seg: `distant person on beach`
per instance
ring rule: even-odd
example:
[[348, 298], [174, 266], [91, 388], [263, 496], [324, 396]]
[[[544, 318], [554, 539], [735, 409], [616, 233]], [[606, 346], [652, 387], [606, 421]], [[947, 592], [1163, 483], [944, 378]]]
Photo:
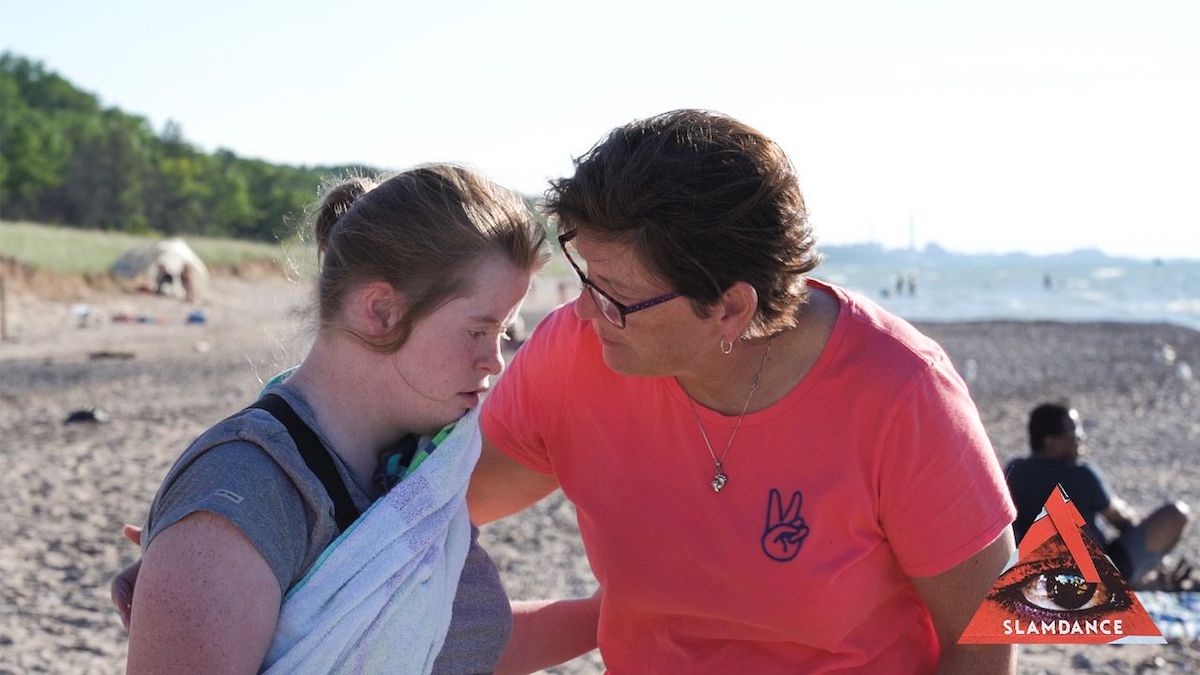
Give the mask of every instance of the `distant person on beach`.
[[558, 224], [558, 241], [584, 288], [579, 297], [542, 320], [482, 408], [483, 452], [468, 494], [473, 518], [480, 524], [520, 511], [560, 488], [576, 506], [581, 534], [602, 593], [598, 641], [606, 667], [616, 673], [962, 672], [1003, 673], [1013, 668], [1014, 648], [1006, 645], [958, 645], [957, 639], [1013, 553], [1013, 508], [995, 455], [964, 383], [939, 345], [866, 298], [807, 276], [821, 261], [794, 170], [781, 148], [758, 131], [724, 114], [681, 109], [618, 127], [576, 162], [573, 176], [552, 183], [547, 208]]
[[[520, 199], [465, 168], [432, 164], [395, 175], [381, 183], [355, 177], [332, 187], [317, 210], [314, 227], [319, 251], [319, 330], [308, 356], [288, 379], [270, 387], [256, 404], [214, 425], [191, 445], [167, 475], [152, 505], [141, 540], [145, 558], [114, 584], [114, 600], [130, 623], [128, 672], [328, 672], [352, 667], [358, 672], [476, 673], [504, 669], [529, 672], [595, 648], [595, 601], [509, 604], [494, 564], [479, 546], [466, 509], [465, 490], [481, 444], [474, 409], [503, 365], [500, 338], [516, 317], [533, 273], [543, 262], [544, 234]], [[519, 647], [519, 659], [500, 656], [508, 644]], [[581, 627], [563, 641], [565, 626]]]
[[[1018, 511], [1013, 527], [1017, 541], [1021, 539], [1037, 517], [1056, 485], [1061, 485], [1084, 519], [1088, 532], [1105, 550], [1124, 579], [1135, 586], [1177, 545], [1189, 520], [1190, 508], [1181, 501], [1166, 503], [1140, 522], [1126, 503], [1111, 490], [1098, 468], [1081, 458], [1085, 435], [1078, 411], [1061, 404], [1045, 403], [1036, 407], [1030, 414], [1028, 430], [1031, 453], [1029, 457], [1014, 459], [1007, 467], [1007, 482]], [[1101, 516], [1120, 533], [1114, 540], [1108, 541], [1098, 523]]]
[[174, 277], [168, 270], [165, 265], [159, 263], [156, 269], [155, 294], [159, 295], [165, 295], [173, 285], [174, 281]]
[[184, 292], [184, 301], [191, 304], [195, 298], [195, 293], [193, 275], [190, 265], [185, 264], [180, 272], [180, 283]]

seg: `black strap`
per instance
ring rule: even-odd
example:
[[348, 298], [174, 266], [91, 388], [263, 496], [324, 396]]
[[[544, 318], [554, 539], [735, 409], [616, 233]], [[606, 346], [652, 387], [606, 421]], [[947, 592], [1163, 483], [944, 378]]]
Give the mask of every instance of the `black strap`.
[[344, 533], [360, 514], [353, 502], [328, 450], [309, 426], [302, 421], [285, 399], [276, 394], [270, 393], [263, 396], [247, 409], [262, 409], [277, 419], [288, 431], [307, 466], [320, 480], [333, 503], [335, 520], [340, 530]]

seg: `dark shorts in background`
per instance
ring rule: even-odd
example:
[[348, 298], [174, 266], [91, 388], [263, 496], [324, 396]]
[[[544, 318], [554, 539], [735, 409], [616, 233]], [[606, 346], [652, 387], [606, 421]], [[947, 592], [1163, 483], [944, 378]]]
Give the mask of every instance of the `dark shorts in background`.
[[1112, 561], [1123, 578], [1130, 584], [1134, 584], [1144, 575], [1158, 566], [1164, 554], [1150, 551], [1147, 546], [1147, 533], [1145, 527], [1139, 526], [1130, 529], [1105, 546], [1105, 552]]

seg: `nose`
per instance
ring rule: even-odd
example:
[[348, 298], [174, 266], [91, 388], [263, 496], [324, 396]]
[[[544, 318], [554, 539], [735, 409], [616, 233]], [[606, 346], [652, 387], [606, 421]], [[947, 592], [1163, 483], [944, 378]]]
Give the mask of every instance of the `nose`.
[[574, 308], [575, 313], [578, 318], [583, 321], [590, 321], [601, 317], [598, 307], [591, 293], [585, 288], [581, 288], [575, 303]]
[[494, 342], [490, 343], [485, 349], [478, 362], [478, 368], [489, 375], [498, 375], [503, 371], [505, 364], [501, 348], [502, 339], [498, 337]]

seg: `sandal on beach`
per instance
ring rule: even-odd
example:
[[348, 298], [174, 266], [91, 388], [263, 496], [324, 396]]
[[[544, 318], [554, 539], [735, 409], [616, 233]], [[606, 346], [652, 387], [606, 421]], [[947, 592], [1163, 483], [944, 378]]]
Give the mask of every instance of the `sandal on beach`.
[[1144, 590], [1174, 592], [1187, 592], [1200, 590], [1200, 576], [1196, 575], [1196, 567], [1186, 558], [1180, 557], [1173, 566], [1166, 558], [1161, 562], [1158, 567], [1143, 577], [1137, 585], [1137, 590]]

